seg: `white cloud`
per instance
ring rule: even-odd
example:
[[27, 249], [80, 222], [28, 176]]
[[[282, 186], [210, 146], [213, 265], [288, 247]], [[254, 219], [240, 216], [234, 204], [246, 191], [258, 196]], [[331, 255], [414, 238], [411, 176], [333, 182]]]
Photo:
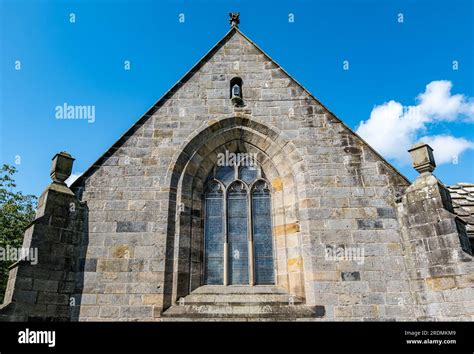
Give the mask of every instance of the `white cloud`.
[[426, 91], [418, 96], [420, 110], [422, 114], [433, 119], [439, 120], [452, 121], [456, 120], [459, 118], [466, 118], [470, 120], [474, 119], [474, 101], [461, 94], [451, 95], [452, 82], [441, 79], [440, 81], [433, 81], [426, 86]]
[[82, 172], [78, 172], [80, 173], [72, 173], [65, 181], [66, 184], [69, 188], [74, 182], [74, 181], [82, 175]]
[[457, 138], [447, 135], [438, 135], [434, 136], [429, 136], [418, 139], [428, 144], [433, 148], [433, 152], [435, 155], [435, 160], [437, 164], [450, 163], [460, 155], [465, 150], [474, 148], [474, 143], [463, 138]]
[[380, 153], [387, 158], [393, 159], [402, 164], [409, 163], [410, 159], [407, 151], [414, 143], [422, 140], [431, 145], [434, 151], [435, 158], [438, 165], [452, 161], [453, 156], [458, 156], [467, 149], [474, 148], [474, 143], [463, 138], [458, 138], [448, 135], [438, 135], [432, 136], [428, 134], [420, 140], [419, 136], [428, 132], [430, 124], [442, 121], [455, 121], [474, 122], [474, 100], [461, 94], [451, 95], [452, 82], [442, 80], [433, 81], [426, 86], [425, 92], [418, 95], [417, 99], [418, 105], [405, 107], [400, 103], [393, 100], [374, 107], [368, 120], [361, 122], [356, 131], [361, 136]]

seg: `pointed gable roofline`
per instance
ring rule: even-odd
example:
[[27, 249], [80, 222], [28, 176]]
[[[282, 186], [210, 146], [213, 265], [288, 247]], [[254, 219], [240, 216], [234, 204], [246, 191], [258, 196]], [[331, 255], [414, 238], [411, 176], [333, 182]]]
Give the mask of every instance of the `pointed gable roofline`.
[[88, 168], [85, 171], [82, 175], [73, 182], [70, 188], [76, 188], [81, 186], [86, 178], [87, 178], [130, 137], [133, 133], [143, 125], [145, 121], [153, 115], [167, 100], [173, 96], [175, 92], [191, 78], [212, 56], [236, 31], [238, 33], [254, 46], [274, 64], [286, 75], [298, 85], [310, 98], [314, 100], [328, 113], [353, 134], [377, 156], [384, 162], [398, 175], [409, 184], [412, 183], [390, 163], [375, 150], [362, 138], [333, 113], [301, 84], [295, 79], [264, 51], [241, 31], [237, 26], [232, 26], [230, 30], [182, 77], [160, 98], [120, 137], [117, 141]]

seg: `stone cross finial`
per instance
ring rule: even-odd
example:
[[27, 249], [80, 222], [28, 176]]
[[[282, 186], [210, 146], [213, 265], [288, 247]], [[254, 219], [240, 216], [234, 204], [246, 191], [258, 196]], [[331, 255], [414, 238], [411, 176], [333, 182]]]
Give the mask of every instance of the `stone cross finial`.
[[54, 156], [52, 160], [52, 164], [50, 174], [51, 177], [54, 182], [62, 184], [65, 184], [65, 180], [71, 175], [74, 158], [70, 154], [66, 152], [59, 152]]
[[412, 165], [419, 173], [430, 172], [434, 171], [436, 165], [435, 160], [433, 154], [433, 149], [427, 144], [421, 142], [412, 146], [408, 151], [412, 158]]
[[238, 27], [238, 26], [240, 22], [240, 18], [239, 20], [240, 13], [229, 13], [230, 18], [229, 20], [231, 27]]

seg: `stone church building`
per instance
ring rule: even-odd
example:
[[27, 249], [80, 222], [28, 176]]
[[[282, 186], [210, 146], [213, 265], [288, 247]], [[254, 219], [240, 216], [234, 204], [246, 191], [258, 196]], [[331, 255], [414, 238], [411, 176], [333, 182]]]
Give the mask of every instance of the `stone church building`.
[[230, 31], [125, 133], [69, 188], [64, 182], [71, 173], [73, 158], [63, 151], [54, 156], [51, 172], [52, 182], [41, 195], [35, 219], [25, 232], [24, 247], [38, 248], [39, 262], [34, 265], [25, 259], [12, 265], [4, 304], [0, 308], [0, 320], [85, 321], [245, 321], [258, 320], [343, 321], [474, 320], [474, 264], [469, 236], [474, 232], [474, 185], [460, 184], [448, 188], [432, 174], [436, 166], [430, 146], [420, 143], [410, 149], [414, 167], [421, 174], [411, 183], [238, 29], [238, 14], [232, 14]]

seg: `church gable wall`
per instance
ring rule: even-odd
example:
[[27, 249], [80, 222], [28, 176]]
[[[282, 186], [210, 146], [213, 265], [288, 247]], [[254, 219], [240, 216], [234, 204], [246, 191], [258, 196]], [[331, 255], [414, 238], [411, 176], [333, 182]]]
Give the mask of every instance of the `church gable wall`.
[[[400, 296], [410, 301], [397, 220], [395, 198], [409, 184], [370, 148], [239, 33], [235, 33], [152, 114], [133, 131], [85, 181], [83, 196], [89, 207], [89, 243], [86, 254], [91, 264], [85, 274], [81, 316], [82, 320], [124, 318], [156, 319], [169, 303], [166, 294], [172, 291], [172, 243], [166, 235], [174, 235], [176, 224], [176, 180], [182, 177], [170, 173], [175, 170], [177, 157], [193, 136], [207, 129], [218, 129], [221, 120], [239, 116], [261, 123], [295, 147], [302, 160], [293, 162], [293, 168], [271, 183], [278, 186], [294, 180], [295, 199], [283, 202], [282, 209], [293, 208], [292, 219], [282, 220], [279, 230], [285, 230], [284, 237], [299, 246], [301, 255], [287, 255], [286, 267], [293, 283], [301, 282], [305, 301], [311, 305], [325, 305], [327, 319], [410, 318], [411, 314], [400, 307], [400, 311], [388, 310], [387, 303], [396, 307]], [[337, 250], [341, 248], [365, 253], [363, 265], [349, 259], [343, 262], [332, 259], [327, 249]], [[241, 77], [243, 84], [244, 107], [234, 107], [229, 96], [232, 77]], [[284, 160], [284, 152], [278, 157]]]

